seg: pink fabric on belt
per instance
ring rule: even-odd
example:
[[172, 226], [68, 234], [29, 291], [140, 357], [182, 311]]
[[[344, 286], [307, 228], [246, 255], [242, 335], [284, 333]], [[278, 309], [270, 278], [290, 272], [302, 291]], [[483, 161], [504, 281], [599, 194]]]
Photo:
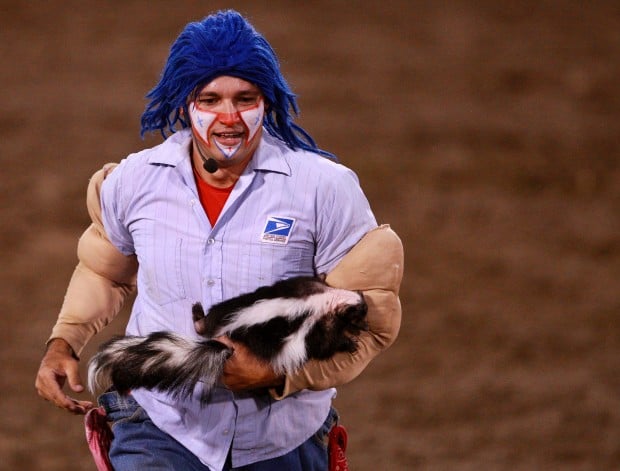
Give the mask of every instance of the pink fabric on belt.
[[345, 453], [347, 445], [348, 437], [346, 430], [342, 425], [335, 424], [329, 434], [329, 443], [328, 447], [329, 457], [329, 471], [349, 471], [349, 469]]
[[85, 416], [85, 427], [86, 439], [98, 471], [114, 471], [109, 458], [109, 451], [113, 435], [106, 418], [106, 413], [103, 407], [98, 407], [88, 411]]

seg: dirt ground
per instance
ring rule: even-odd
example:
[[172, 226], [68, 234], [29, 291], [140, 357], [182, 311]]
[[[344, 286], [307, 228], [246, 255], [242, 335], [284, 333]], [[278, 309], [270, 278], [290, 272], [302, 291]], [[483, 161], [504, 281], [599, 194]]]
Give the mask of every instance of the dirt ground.
[[[404, 240], [407, 268], [401, 292], [404, 314], [399, 340], [352, 383], [340, 389], [336, 403], [350, 432], [349, 455], [352, 470], [620, 470], [620, 90], [620, 5], [613, 1], [364, 1], [258, 2], [138, 1], [109, 2], [52, 0], [37, 2], [0, 0], [0, 100], [1, 218], [0, 311], [5, 322], [0, 330], [2, 417], [0, 424], [0, 470], [94, 470], [83, 437], [82, 421], [39, 399], [33, 388], [36, 370], [74, 265], [76, 240], [88, 222], [83, 196], [89, 176], [104, 163], [160, 141], [157, 137], [139, 140], [139, 117], [145, 104], [144, 95], [156, 81], [170, 45], [185, 24], [219, 8], [234, 7], [247, 14], [274, 46], [302, 108], [300, 123], [358, 174], [380, 222], [390, 223]], [[85, 359], [107, 335], [122, 330], [126, 312], [86, 350]]]

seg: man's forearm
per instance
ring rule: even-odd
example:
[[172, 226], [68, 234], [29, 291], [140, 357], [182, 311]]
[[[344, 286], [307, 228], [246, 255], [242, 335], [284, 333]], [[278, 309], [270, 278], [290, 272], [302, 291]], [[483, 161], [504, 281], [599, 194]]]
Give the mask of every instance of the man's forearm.
[[80, 262], [76, 268], [69, 284], [59, 316], [48, 341], [58, 338], [64, 339], [71, 347], [75, 355], [79, 356], [83, 348], [92, 337], [101, 330], [120, 312], [125, 300], [134, 289], [133, 285], [118, 284], [94, 272]]

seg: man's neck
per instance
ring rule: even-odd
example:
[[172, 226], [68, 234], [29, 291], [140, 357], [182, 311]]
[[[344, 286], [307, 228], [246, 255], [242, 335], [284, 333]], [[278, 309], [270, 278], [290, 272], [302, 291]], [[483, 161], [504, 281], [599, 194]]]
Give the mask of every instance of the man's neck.
[[216, 188], [228, 188], [236, 183], [251, 160], [253, 154], [249, 156], [243, 161], [227, 165], [227, 162], [222, 162], [218, 161], [218, 168], [215, 172], [211, 173], [204, 169], [203, 162], [199, 152], [192, 142], [191, 153], [192, 164], [199, 177], [210, 185]]

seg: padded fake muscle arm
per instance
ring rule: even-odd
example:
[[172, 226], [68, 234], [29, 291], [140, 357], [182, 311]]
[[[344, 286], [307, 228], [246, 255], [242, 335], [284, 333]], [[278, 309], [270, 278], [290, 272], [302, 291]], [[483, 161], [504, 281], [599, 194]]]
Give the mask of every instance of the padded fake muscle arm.
[[48, 342], [55, 338], [61, 338], [67, 341], [76, 355], [80, 354], [83, 348], [91, 338], [111, 321], [120, 311], [126, 298], [135, 290], [135, 279], [138, 265], [135, 256], [125, 256], [114, 247], [106, 236], [101, 219], [100, 188], [105, 177], [117, 164], [108, 164], [94, 174], [89, 183], [87, 193], [87, 206], [92, 222], [80, 238], [77, 250], [79, 262], [72, 275], [58, 318]]

